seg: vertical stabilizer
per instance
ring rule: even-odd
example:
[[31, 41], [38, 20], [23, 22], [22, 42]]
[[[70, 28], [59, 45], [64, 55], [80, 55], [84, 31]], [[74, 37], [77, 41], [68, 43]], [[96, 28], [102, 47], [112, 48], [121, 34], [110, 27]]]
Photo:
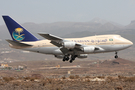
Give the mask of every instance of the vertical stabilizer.
[[8, 16], [2, 16], [9, 31], [11, 36], [14, 41], [37, 41], [38, 39], [29, 32], [15, 21], [11, 18]]

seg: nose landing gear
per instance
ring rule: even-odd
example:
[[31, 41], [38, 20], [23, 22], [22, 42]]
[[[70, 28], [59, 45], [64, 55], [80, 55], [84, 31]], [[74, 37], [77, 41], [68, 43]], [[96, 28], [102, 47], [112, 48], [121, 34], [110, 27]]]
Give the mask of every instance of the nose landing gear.
[[117, 59], [118, 57], [117, 52], [116, 51], [115, 53], [115, 57], [113, 57]]

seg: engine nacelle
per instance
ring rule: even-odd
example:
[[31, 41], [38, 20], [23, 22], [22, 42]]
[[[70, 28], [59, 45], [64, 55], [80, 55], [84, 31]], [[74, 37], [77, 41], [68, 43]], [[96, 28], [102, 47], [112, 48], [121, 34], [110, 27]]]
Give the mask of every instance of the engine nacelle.
[[62, 59], [64, 56], [65, 55], [55, 55], [56, 58]]
[[82, 54], [78, 55], [78, 58], [87, 58], [89, 56], [86, 54]]
[[63, 45], [64, 47], [70, 49], [74, 48], [76, 43], [74, 42], [64, 42]]
[[95, 48], [96, 47], [91, 46], [89, 47], [83, 47], [83, 52], [87, 53], [91, 53], [94, 52]]

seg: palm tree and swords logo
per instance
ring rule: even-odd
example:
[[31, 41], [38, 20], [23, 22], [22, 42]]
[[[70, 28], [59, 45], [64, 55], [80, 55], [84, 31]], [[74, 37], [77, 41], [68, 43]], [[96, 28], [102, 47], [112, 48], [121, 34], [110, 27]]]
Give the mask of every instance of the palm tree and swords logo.
[[24, 35], [26, 34], [20, 34], [24, 31], [23, 30], [22, 28], [16, 28], [12, 35], [15, 40], [20, 41], [24, 39], [26, 37]]

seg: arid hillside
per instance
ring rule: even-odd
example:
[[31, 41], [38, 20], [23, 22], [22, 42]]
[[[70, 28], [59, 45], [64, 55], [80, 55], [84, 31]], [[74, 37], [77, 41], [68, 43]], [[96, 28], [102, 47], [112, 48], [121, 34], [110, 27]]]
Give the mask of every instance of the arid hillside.
[[6, 67], [2, 67], [1, 65], [0, 72], [0, 87], [1, 89], [10, 90], [56, 90], [95, 90], [99, 89], [102, 90], [134, 90], [135, 86], [135, 62], [127, 60], [120, 58], [113, 60], [78, 60], [72, 63], [72, 64], [68, 62], [63, 62], [60, 60], [42, 60], [36, 61], [38, 60], [32, 61], [16, 61], [8, 63], [2, 64], [7, 66]]

